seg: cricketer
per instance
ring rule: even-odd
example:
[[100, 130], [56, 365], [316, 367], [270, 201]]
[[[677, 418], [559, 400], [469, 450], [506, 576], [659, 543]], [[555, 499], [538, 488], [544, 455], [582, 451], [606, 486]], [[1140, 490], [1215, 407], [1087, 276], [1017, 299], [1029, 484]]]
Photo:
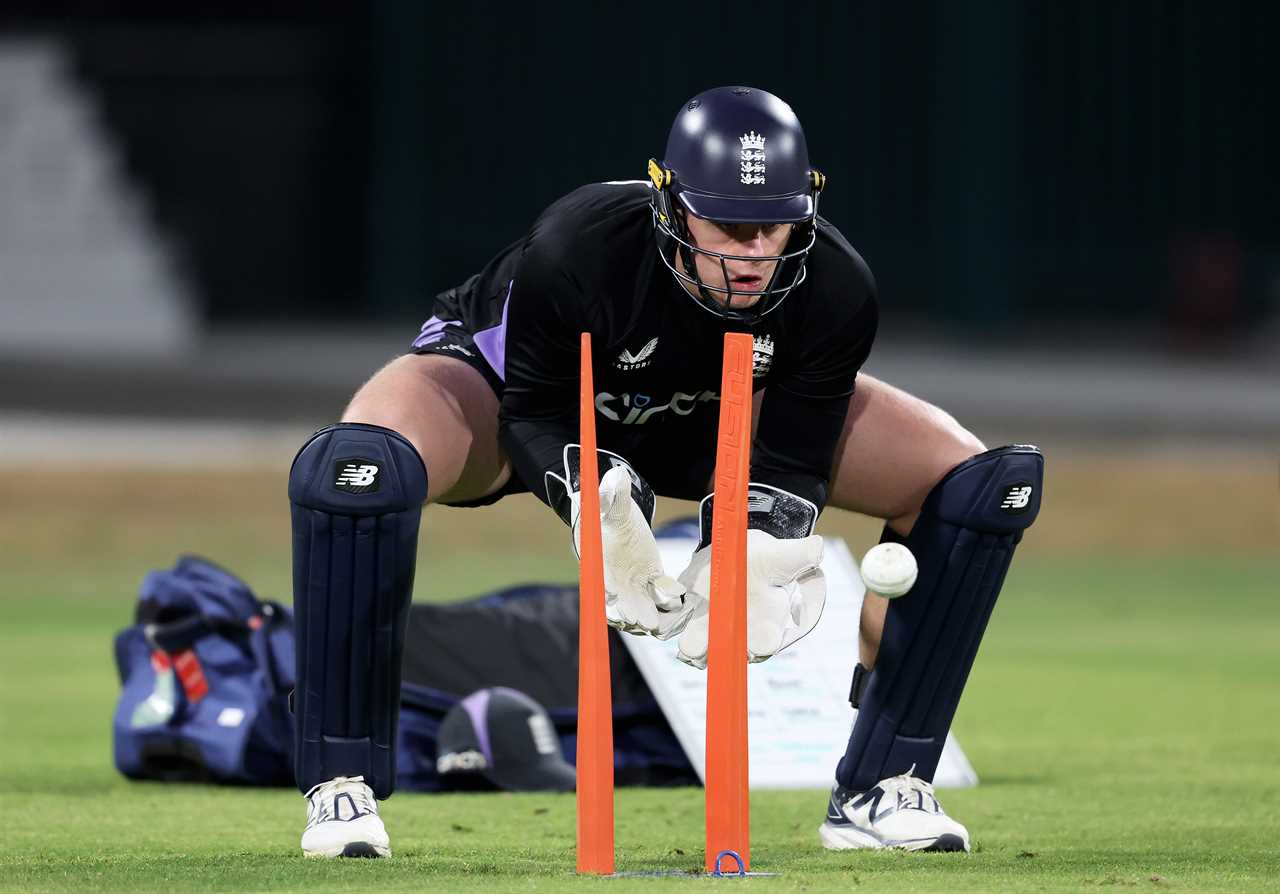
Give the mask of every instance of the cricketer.
[[[906, 544], [919, 562], [919, 577], [907, 595], [891, 600], [869, 593], [863, 608], [851, 699], [860, 708], [818, 832], [825, 847], [968, 851], [968, 830], [944, 812], [931, 785], [944, 741], [1017, 543], [1038, 513], [1044, 460], [1033, 446], [986, 447], [943, 410], [861, 372], [878, 328], [877, 286], [864, 259], [818, 210], [826, 178], [811, 164], [802, 125], [787, 102], [759, 88], [723, 87], [702, 92], [679, 108], [661, 160], [650, 160], [647, 179], [585, 185], [551, 204], [522, 239], [499, 252], [478, 274], [439, 295], [409, 352], [388, 364], [358, 390], [339, 422], [315, 433], [298, 452], [290, 475], [297, 635], [296, 777], [309, 809], [301, 847], [308, 856], [390, 856], [390, 842], [376, 804], [393, 789], [400, 666], [422, 504], [484, 506], [512, 493], [531, 492], [576, 531], [579, 335], [592, 335], [608, 623], [631, 634], [678, 638], [680, 659], [700, 668], [706, 663], [709, 536], [723, 334], [733, 330], [753, 336], [755, 405], [748, 521], [748, 660], [763, 661], [813, 629], [825, 598], [815, 521], [827, 505], [885, 520], [882, 541]], [[657, 496], [702, 501], [703, 537], [679, 579], [665, 575], [650, 528]]]

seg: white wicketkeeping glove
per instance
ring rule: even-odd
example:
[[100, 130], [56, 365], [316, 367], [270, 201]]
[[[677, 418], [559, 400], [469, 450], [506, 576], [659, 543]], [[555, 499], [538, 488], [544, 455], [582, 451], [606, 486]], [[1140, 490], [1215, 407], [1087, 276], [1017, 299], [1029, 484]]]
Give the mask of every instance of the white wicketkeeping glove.
[[[698, 600], [686, 597], [685, 587], [665, 573], [655, 539], [645, 513], [633, 497], [634, 473], [621, 457], [614, 460], [605, 450], [599, 453], [613, 465], [600, 479], [600, 518], [606, 600], [605, 613], [609, 626], [638, 635], [649, 634], [665, 640], [681, 633], [697, 606]], [[566, 448], [566, 479], [548, 474], [568, 490], [575, 553], [580, 553], [580, 494], [577, 487], [576, 453], [572, 461]], [[642, 492], [648, 487], [641, 482]]]
[[[803, 637], [815, 627], [825, 605], [826, 592], [825, 579], [820, 567], [823, 551], [823, 537], [802, 532], [811, 531], [818, 512], [812, 504], [784, 491], [752, 483], [748, 515], [757, 526], [747, 531], [747, 661], [760, 663]], [[708, 645], [711, 548], [706, 532], [710, 530], [708, 504], [704, 501], [702, 544], [679, 579], [698, 605], [679, 639], [678, 658], [693, 667], [706, 668]], [[799, 534], [791, 537], [778, 536], [763, 528], [768, 527], [781, 534]]]

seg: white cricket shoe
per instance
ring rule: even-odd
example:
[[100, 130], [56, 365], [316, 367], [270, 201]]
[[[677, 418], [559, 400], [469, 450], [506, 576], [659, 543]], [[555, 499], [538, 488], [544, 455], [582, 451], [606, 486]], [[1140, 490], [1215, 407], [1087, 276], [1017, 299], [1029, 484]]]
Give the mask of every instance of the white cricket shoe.
[[883, 780], [876, 786], [864, 792], [856, 792], [836, 785], [831, 793], [826, 820], [818, 830], [824, 847], [835, 850], [893, 848], [916, 851], [970, 851], [969, 835], [965, 827], [947, 816], [935, 796], [932, 784], [912, 775], [914, 766], [906, 773]]
[[388, 836], [379, 815], [372, 791], [363, 781], [363, 776], [345, 777], [340, 776], [312, 788], [305, 796], [308, 802], [308, 822], [300, 843], [306, 857], [389, 857], [391, 853]]

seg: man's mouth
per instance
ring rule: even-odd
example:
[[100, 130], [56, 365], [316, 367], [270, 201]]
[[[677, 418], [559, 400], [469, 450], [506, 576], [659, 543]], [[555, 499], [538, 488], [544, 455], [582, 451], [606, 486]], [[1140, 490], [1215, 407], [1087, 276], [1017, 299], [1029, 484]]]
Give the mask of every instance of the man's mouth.
[[751, 290], [757, 290], [764, 279], [760, 275], [746, 274], [733, 276], [731, 281], [734, 286], [739, 286]]

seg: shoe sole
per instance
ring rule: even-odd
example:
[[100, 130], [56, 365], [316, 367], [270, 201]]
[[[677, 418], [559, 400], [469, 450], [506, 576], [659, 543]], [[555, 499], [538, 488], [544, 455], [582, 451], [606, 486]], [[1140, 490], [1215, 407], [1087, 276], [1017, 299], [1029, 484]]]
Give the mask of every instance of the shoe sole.
[[888, 849], [897, 849], [920, 852], [968, 852], [968, 847], [961, 837], [949, 833], [933, 838], [898, 840], [881, 840], [870, 834], [851, 826], [836, 826], [825, 822], [818, 830], [823, 846], [829, 850]]
[[921, 850], [932, 852], [968, 852], [969, 848], [965, 841], [959, 836], [951, 834], [944, 834], [935, 840], [934, 844]]
[[376, 845], [366, 842], [350, 842], [338, 847], [320, 850], [304, 850], [304, 856], [310, 858], [379, 858], [391, 856], [391, 851], [389, 847]]

